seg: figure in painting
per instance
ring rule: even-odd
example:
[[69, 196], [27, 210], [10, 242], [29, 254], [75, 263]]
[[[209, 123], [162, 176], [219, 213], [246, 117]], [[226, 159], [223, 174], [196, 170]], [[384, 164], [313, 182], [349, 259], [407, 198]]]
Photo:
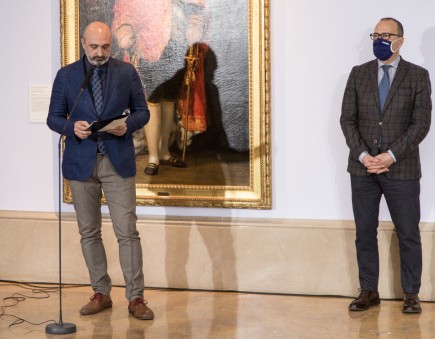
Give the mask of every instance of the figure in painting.
[[162, 0], [157, 2], [146, 0], [116, 0], [114, 4], [112, 29], [117, 39], [120, 50], [116, 57], [134, 64], [139, 73], [145, 89], [145, 93], [151, 115], [150, 121], [145, 127], [145, 133], [149, 157], [148, 163], [145, 169], [147, 175], [158, 175], [159, 166], [164, 165], [182, 168], [187, 164], [170, 152], [171, 134], [174, 130], [175, 124], [175, 109], [183, 83], [184, 75], [185, 52], [191, 41], [188, 36], [193, 36], [189, 31], [198, 27], [188, 28], [195, 22], [189, 18], [203, 15], [205, 8], [205, 0]]
[[202, 42], [205, 24], [203, 16], [192, 14], [189, 18], [190, 21], [187, 29], [186, 36], [189, 43], [189, 47], [185, 57], [185, 71], [184, 78], [177, 107], [177, 112], [181, 126], [181, 137], [178, 143], [179, 148], [183, 150], [183, 160], [184, 162], [186, 151], [186, 147], [190, 144], [192, 136], [205, 132], [210, 121], [207, 108], [205, 85], [205, 66], [206, 56], [209, 49], [208, 45]]

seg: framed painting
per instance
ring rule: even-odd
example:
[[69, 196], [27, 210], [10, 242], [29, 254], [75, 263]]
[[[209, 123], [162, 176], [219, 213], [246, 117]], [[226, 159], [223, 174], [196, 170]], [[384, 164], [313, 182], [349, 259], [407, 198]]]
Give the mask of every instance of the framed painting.
[[[136, 185], [137, 205], [209, 207], [271, 209], [270, 58], [270, 5], [268, 0], [61, 0], [61, 49], [62, 67], [75, 61], [83, 55], [80, 39], [86, 26], [95, 20], [108, 23], [112, 31], [112, 43], [111, 56], [132, 63], [140, 75], [151, 116], [150, 121], [145, 128], [134, 133], [137, 166]], [[63, 197], [65, 202], [73, 202], [68, 182], [64, 181]]]

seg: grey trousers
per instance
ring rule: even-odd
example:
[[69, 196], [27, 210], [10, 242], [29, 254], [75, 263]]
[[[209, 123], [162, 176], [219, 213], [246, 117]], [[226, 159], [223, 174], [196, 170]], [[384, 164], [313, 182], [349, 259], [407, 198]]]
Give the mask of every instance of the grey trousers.
[[143, 297], [144, 281], [142, 255], [142, 251], [139, 234], [136, 228], [136, 200], [135, 177], [123, 178], [117, 174], [111, 163], [109, 157], [98, 154], [96, 164], [91, 177], [86, 181], [70, 181], [70, 185], [81, 238], [81, 246], [85, 261], [89, 271], [91, 284], [95, 293], [109, 294], [112, 286], [110, 276], [108, 275], [106, 254], [101, 235], [102, 218], [101, 211], [101, 200], [103, 191], [106, 198], [114, 230], [119, 246], [119, 255], [120, 263], [126, 285], [126, 298], [130, 301], [137, 297]]

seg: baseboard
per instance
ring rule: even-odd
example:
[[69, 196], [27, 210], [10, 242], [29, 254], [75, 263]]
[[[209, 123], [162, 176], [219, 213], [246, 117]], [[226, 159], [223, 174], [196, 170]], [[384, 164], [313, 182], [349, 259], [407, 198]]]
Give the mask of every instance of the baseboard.
[[[143, 248], [144, 273], [147, 287], [177, 288], [313, 295], [354, 296], [359, 288], [354, 240], [355, 234], [353, 221], [227, 218], [184, 218], [140, 216], [137, 224]], [[0, 280], [35, 281], [51, 283], [58, 281], [58, 245], [59, 223], [56, 213], [13, 211], [0, 211], [0, 254], [3, 259], [0, 263]], [[378, 235], [381, 271], [379, 289], [382, 298], [402, 298], [397, 238], [391, 223], [383, 221], [380, 225]], [[62, 214], [62, 279], [63, 283], [85, 284], [89, 283], [88, 273], [81, 252], [79, 235], [74, 214]], [[435, 300], [435, 273], [432, 262], [435, 257], [433, 239], [435, 235], [433, 223], [421, 223], [424, 262], [421, 295], [422, 300]], [[115, 285], [124, 285], [123, 276], [119, 266], [118, 247], [108, 216], [103, 219], [103, 239], [109, 263], [109, 273]]]

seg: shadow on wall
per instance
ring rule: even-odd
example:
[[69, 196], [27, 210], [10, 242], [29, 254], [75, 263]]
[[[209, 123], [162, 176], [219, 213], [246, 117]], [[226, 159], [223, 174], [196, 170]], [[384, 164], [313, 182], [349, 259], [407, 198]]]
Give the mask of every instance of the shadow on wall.
[[[345, 139], [341, 132], [340, 122], [341, 106], [344, 91], [351, 69], [350, 67], [346, 74], [340, 77], [334, 96], [331, 101], [332, 105], [330, 109], [330, 120], [328, 128], [328, 139], [331, 151], [330, 155], [335, 165], [336, 198], [339, 202], [340, 215], [345, 219], [353, 219], [353, 215], [348, 213], [352, 210], [351, 202], [350, 179], [347, 170], [347, 166], [349, 150], [346, 144]], [[345, 230], [344, 240], [346, 243], [344, 256], [349, 257], [348, 263], [349, 281], [355, 293], [359, 289], [358, 269], [355, 248], [355, 230]], [[357, 60], [354, 65], [364, 63], [374, 58], [372, 51], [372, 44], [369, 35], [372, 30], [368, 30], [361, 36], [360, 40], [354, 47]], [[341, 136], [337, 137], [338, 132]]]
[[[422, 220], [433, 220], [435, 213], [435, 190], [430, 188], [435, 187], [435, 158], [433, 155], [433, 148], [435, 144], [435, 135], [433, 119], [432, 117], [432, 126], [427, 136], [420, 146], [421, 161], [423, 176], [421, 182], [422, 197], [421, 201], [422, 215]], [[432, 84], [432, 91], [433, 91], [435, 79], [435, 45], [427, 42], [435, 40], [435, 27], [432, 27], [423, 33], [421, 45], [421, 52], [424, 60], [421, 66], [428, 70], [429, 72]], [[434, 97], [432, 94], [432, 103], [434, 107]]]
[[[433, 148], [435, 144], [435, 137], [434, 124], [432, 120], [432, 127], [427, 137], [422, 143], [420, 147], [422, 168], [423, 176], [421, 180], [421, 187], [423, 199], [421, 199], [422, 217], [423, 220], [433, 220], [435, 213], [435, 190], [433, 189], [435, 186], [435, 158], [433, 155]], [[422, 36], [420, 49], [424, 60], [422, 66], [429, 71], [433, 89], [435, 78], [435, 44], [429, 42], [435, 41], [435, 27], [431, 27], [424, 32]], [[435, 257], [435, 232], [432, 237], [432, 248], [429, 262], [423, 262], [423, 266], [430, 267], [429, 272], [430, 291], [431, 301], [435, 296], [435, 290], [434, 286], [435, 280], [435, 267], [433, 261]], [[432, 95], [433, 106], [434, 104], [434, 96]]]
[[[430, 282], [430, 286], [429, 290], [430, 296], [430, 300], [434, 300], [435, 296], [435, 289], [433, 285], [434, 285], [435, 279], [435, 270], [434, 266], [433, 261], [435, 257], [435, 246], [432, 244], [435, 244], [435, 232], [433, 232], [432, 235], [432, 239], [431, 243], [432, 247], [430, 253], [430, 260], [427, 264], [430, 267], [429, 272], [429, 276], [428, 278]], [[426, 265], [423, 260], [423, 267]]]
[[[353, 214], [348, 215], [348, 211], [352, 211], [351, 205], [350, 184], [349, 174], [347, 172], [347, 166], [349, 150], [346, 144], [344, 136], [342, 135], [340, 124], [341, 107], [344, 91], [351, 69], [350, 67], [346, 74], [340, 77], [334, 96], [331, 101], [332, 105], [330, 109], [330, 122], [328, 128], [328, 138], [331, 152], [330, 155], [335, 165], [335, 182], [337, 186], [337, 192], [336, 197], [339, 201], [340, 215], [346, 219], [353, 219]], [[368, 30], [361, 37], [360, 42], [354, 46], [358, 60], [354, 65], [364, 63], [375, 58], [372, 52], [372, 44], [369, 35], [372, 31]], [[342, 179], [347, 177], [347, 181]], [[341, 134], [338, 138], [337, 133]]]
[[[193, 217], [186, 225], [165, 223], [165, 234], [166, 242], [165, 265], [168, 288], [193, 289], [200, 289], [205, 285], [211, 285], [206, 282], [211, 279], [211, 284], [216, 291], [238, 291], [238, 282], [236, 268], [236, 259], [233, 235], [231, 231], [231, 227], [197, 226]], [[214, 323], [211, 329], [219, 326], [219, 321], [224, 317], [223, 313], [229, 310], [237, 315], [238, 303], [237, 298], [229, 298], [225, 304], [220, 300], [220, 296], [216, 294], [210, 307], [213, 314], [211, 318]], [[195, 256], [195, 261], [199, 261], [200, 264], [193, 267], [189, 263], [189, 256]], [[178, 305], [188, 305], [188, 301], [180, 303], [179, 298], [187, 298], [187, 296], [176, 295]], [[184, 314], [188, 319], [188, 309], [179, 309], [180, 314]], [[190, 333], [190, 324], [186, 323], [184, 333]], [[228, 339], [234, 338], [236, 334], [226, 333]], [[231, 212], [226, 210], [227, 217], [231, 217]], [[193, 276], [197, 281], [189, 281]], [[170, 299], [167, 306], [172, 305]], [[199, 259], [200, 256], [204, 256], [203, 260]]]

